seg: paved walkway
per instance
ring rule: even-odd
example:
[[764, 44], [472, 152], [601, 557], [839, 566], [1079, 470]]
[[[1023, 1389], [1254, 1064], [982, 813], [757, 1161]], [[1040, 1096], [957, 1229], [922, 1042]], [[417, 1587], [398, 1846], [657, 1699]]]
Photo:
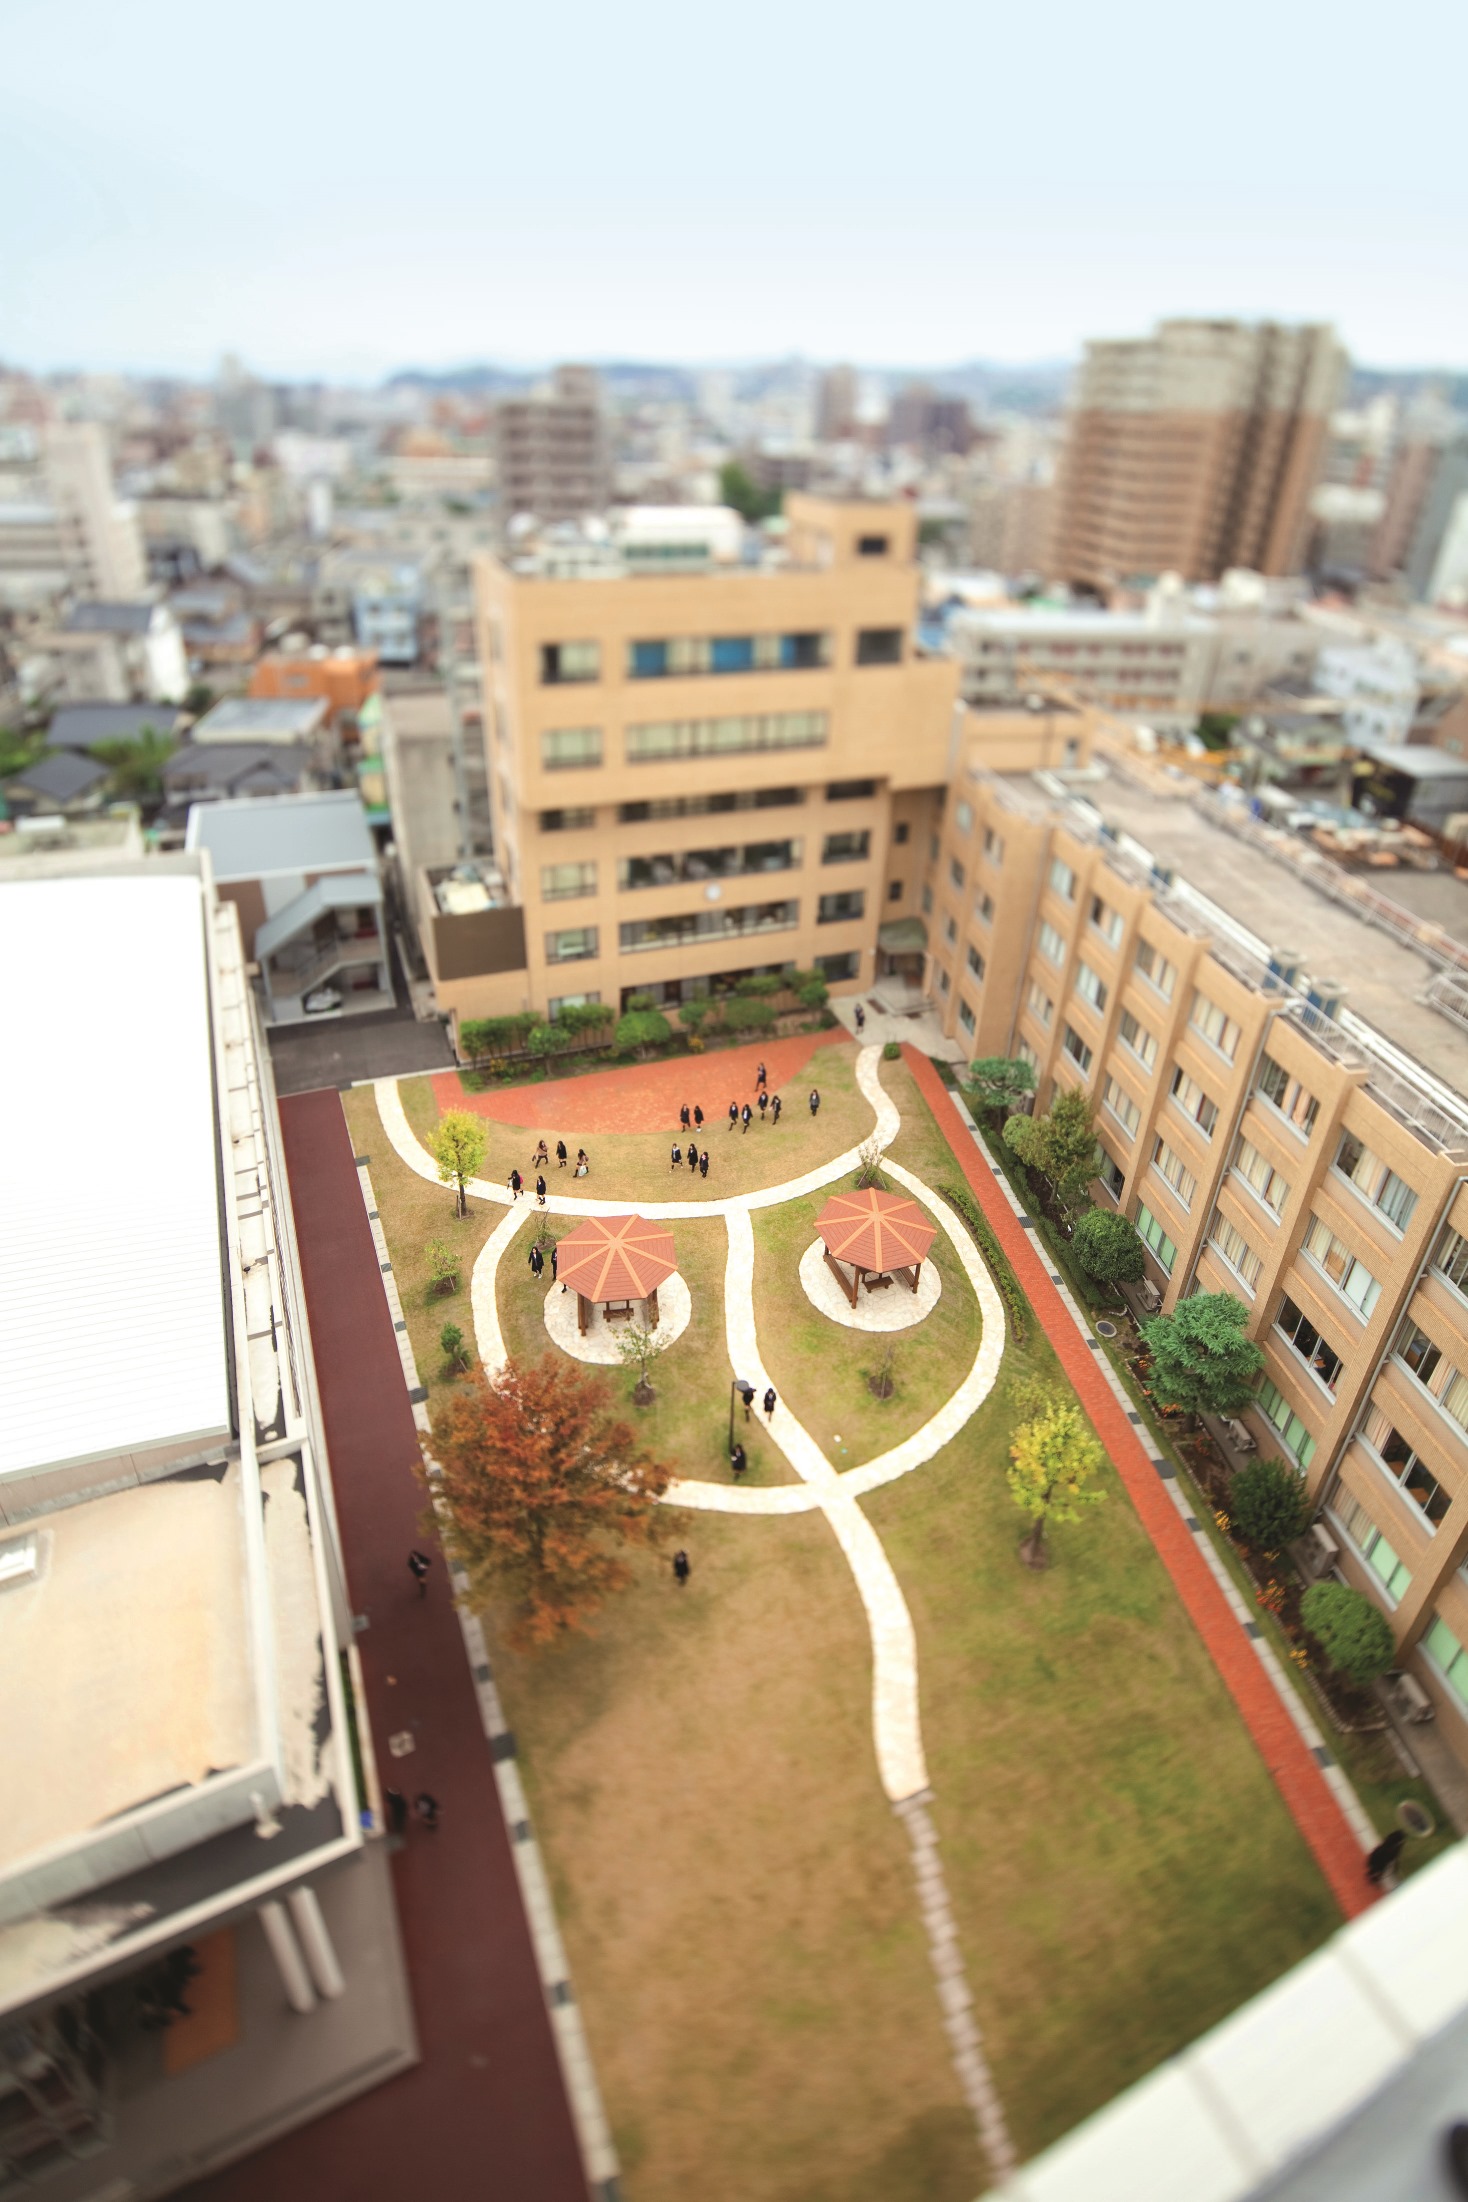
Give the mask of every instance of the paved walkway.
[[[802, 1075], [813, 1054], [823, 1046], [842, 1043], [847, 1036], [839, 1027], [809, 1034], [798, 1034], [692, 1056], [617, 1067], [597, 1073], [466, 1094], [457, 1071], [437, 1074], [432, 1081], [440, 1109], [463, 1108], [498, 1122], [576, 1137], [597, 1134], [676, 1130], [682, 1103], [704, 1107], [707, 1131], [723, 1128], [730, 1099], [754, 1100], [756, 1065], [765, 1061], [771, 1093], [793, 1087], [802, 1099], [808, 1083]], [[787, 1093], [787, 1109], [795, 1096]]]
[[[362, 2197], [428, 2195], [445, 2202], [586, 2202], [588, 2191], [461, 1630], [440, 1565], [420, 1601], [404, 1561], [422, 1539], [423, 1488], [417, 1476], [418, 1436], [338, 1094], [330, 1090], [283, 1101], [280, 1113], [350, 1596], [369, 1624], [358, 1638], [381, 1782], [412, 1794], [425, 1787], [440, 1799], [443, 1823], [435, 1835], [416, 1828], [392, 1862], [422, 2053], [419, 2067], [188, 2190], [195, 2202], [361, 2202]], [[387, 1755], [387, 1738], [409, 1736], [414, 1749], [401, 1760]]]
[[1375, 1898], [1363, 1876], [1363, 1850], [1377, 1838], [1265, 1642], [1262, 1630], [1232, 1590], [1200, 1524], [1176, 1493], [1176, 1479], [1166, 1461], [1149, 1453], [1140, 1414], [1130, 1407], [1098, 1341], [1091, 1336], [1036, 1239], [1021, 1220], [1001, 1174], [930, 1062], [910, 1051], [908, 1063], [1058, 1356], [1299, 1828], [1348, 1918], [1366, 1909]]

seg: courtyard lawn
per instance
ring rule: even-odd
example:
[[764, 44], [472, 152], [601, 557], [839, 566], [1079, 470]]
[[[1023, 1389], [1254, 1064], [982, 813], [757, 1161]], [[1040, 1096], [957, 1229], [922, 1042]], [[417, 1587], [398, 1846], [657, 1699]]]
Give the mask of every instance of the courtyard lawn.
[[[854, 1183], [854, 1177], [751, 1216], [756, 1248], [755, 1288], [763, 1359], [777, 1391], [838, 1468], [858, 1465], [903, 1440], [930, 1419], [966, 1373], [979, 1347], [979, 1307], [956, 1252], [940, 1227], [929, 1258], [940, 1274], [942, 1291], [928, 1318], [908, 1329], [889, 1333], [863, 1332], [837, 1325], [812, 1305], [798, 1276], [800, 1259], [815, 1237], [815, 1219], [831, 1194]], [[874, 1395], [868, 1382], [891, 1347], [894, 1393], [884, 1400]], [[906, 1287], [899, 1282], [889, 1291], [905, 1295]]]
[[[870, 1638], [851, 1576], [820, 1516], [743, 1518], [670, 1512], [663, 1552], [639, 1558], [635, 1586], [608, 1606], [594, 1635], [527, 1658], [504, 1647], [498, 1613], [486, 1616], [631, 2202], [677, 2202], [700, 2192], [755, 2202], [971, 2202], [985, 2176], [942, 2033], [904, 1840], [878, 1786], [870, 1725]], [[1055, 1566], [1035, 1576], [1014, 1557], [1023, 1525], [1004, 1484], [1017, 1378], [1026, 1369], [1060, 1380], [1050, 1345], [1034, 1325], [1023, 1351], [1009, 1341], [997, 1391], [942, 1454], [865, 1502], [901, 1580], [916, 1625], [924, 1732], [945, 1870], [986, 2047], [1018, 2146], [1040, 2148], [1306, 1954], [1340, 1923], [1334, 1903], [1113, 1472], [1103, 1507], [1053, 1534]], [[817, 1202], [756, 1213], [755, 1306], [770, 1376], [840, 1465], [831, 1432], [858, 1439], [860, 1460], [923, 1420], [971, 1362], [978, 1314], [957, 1264], [929, 1323], [896, 1336], [899, 1396], [859, 1416], [873, 1337], [817, 1320], [793, 1272]], [[723, 1476], [729, 1372], [721, 1325], [725, 1234], [719, 1218], [673, 1224], [695, 1311], [687, 1333], [653, 1368], [657, 1406], [624, 1410], [678, 1474]], [[422, 1375], [432, 1385], [445, 1313], [468, 1328], [468, 1294], [428, 1305], [422, 1241], [451, 1235], [451, 1195], [414, 1177], [389, 1151], [369, 1092], [343, 1096], [355, 1148], [367, 1154]], [[959, 1168], [904, 1065], [884, 1062], [881, 1077], [905, 1119], [890, 1152], [936, 1188]], [[498, 1279], [501, 1321], [511, 1352], [544, 1351], [543, 1291], [529, 1282], [529, 1218]], [[651, 1180], [645, 1135], [599, 1135], [594, 1193]], [[777, 1142], [791, 1125], [721, 1138], [771, 1162], [769, 1182], [812, 1166]], [[470, 1261], [502, 1209], [457, 1226]], [[673, 1585], [667, 1554], [681, 1543], [694, 1563], [686, 1591]], [[868, 1134], [865, 1105], [829, 1153]], [[787, 1472], [763, 1437], [757, 1474]], [[608, 1372], [623, 1402], [632, 1378]]]

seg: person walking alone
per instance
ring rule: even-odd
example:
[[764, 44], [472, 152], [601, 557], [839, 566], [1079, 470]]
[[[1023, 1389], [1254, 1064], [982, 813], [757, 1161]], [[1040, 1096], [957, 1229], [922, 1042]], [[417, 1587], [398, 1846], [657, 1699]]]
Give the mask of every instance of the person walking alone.
[[420, 1597], [426, 1597], [426, 1579], [430, 1571], [432, 1563], [431, 1557], [415, 1548], [408, 1554], [407, 1565], [418, 1586]]
[[813, 1118], [817, 1115], [821, 1104], [821, 1099], [818, 1089], [812, 1087], [808, 1099], [810, 1112]]
[[863, 1007], [859, 1001], [854, 1007], [854, 1020], [856, 1033], [860, 1036], [864, 1032], [865, 1022], [865, 1013]]
[[731, 1471], [736, 1481], [743, 1475], [747, 1466], [747, 1457], [742, 1443], [736, 1443], [732, 1450], [730, 1458]]
[[777, 1403], [777, 1397], [774, 1387], [770, 1386], [765, 1391], [762, 1403], [767, 1420], [771, 1420]]
[[681, 1167], [683, 1159], [681, 1146], [676, 1141], [671, 1148], [670, 1168], [675, 1170]]
[[767, 1090], [761, 1086], [758, 1095], [758, 1104], [760, 1112], [761, 1121], [765, 1121], [769, 1098]]
[[511, 1190], [513, 1198], [518, 1201], [523, 1188], [523, 1180], [517, 1168], [512, 1167], [507, 1178], [507, 1186]]
[[747, 1134], [752, 1118], [752, 1110], [750, 1104], [746, 1101], [740, 1113], [743, 1133]]
[[687, 1150], [687, 1164], [691, 1174], [697, 1170], [699, 1158], [699, 1151], [696, 1145], [691, 1140]]
[[529, 1256], [529, 1266], [533, 1277], [538, 1281], [542, 1275], [544, 1267], [544, 1258], [541, 1248], [537, 1245], [532, 1245]]
[[757, 1066], [756, 1075], [756, 1082], [758, 1087], [763, 1088], [767, 1087], [767, 1074], [766, 1065], [762, 1059]]
[[675, 1579], [679, 1586], [686, 1585], [691, 1572], [691, 1567], [687, 1551], [680, 1548], [674, 1555], [672, 1563]]
[[704, 1113], [700, 1105], [695, 1104], [693, 1112], [693, 1117], [695, 1128], [701, 1129], [704, 1122]]
[[739, 1120], [739, 1110], [737, 1102], [731, 1100], [728, 1111], [728, 1123], [730, 1131], [735, 1128]]
[[436, 1832], [438, 1828], [440, 1807], [437, 1799], [430, 1792], [422, 1791], [416, 1796], [414, 1802], [414, 1812], [428, 1830]]
[[782, 1099], [778, 1092], [772, 1097], [771, 1110], [771, 1124], [778, 1124], [783, 1106]]
[[565, 1143], [563, 1139], [557, 1141], [556, 1154], [558, 1167], [563, 1168], [567, 1166], [568, 1160], [568, 1151]]
[[544, 1210], [546, 1205], [547, 1195], [547, 1182], [543, 1174], [538, 1174], [536, 1180], [537, 1205]]
[[706, 1179], [708, 1175], [710, 1156], [709, 1150], [703, 1150], [699, 1158], [699, 1170], [701, 1178]]
[[531, 1168], [548, 1167], [550, 1158], [546, 1142], [542, 1136], [531, 1158]]
[[689, 1131], [691, 1124], [691, 1113], [689, 1105], [685, 1102], [680, 1108], [680, 1125], [684, 1132]]
[[584, 1148], [578, 1148], [574, 1176], [578, 1178], [589, 1176], [589, 1158]]

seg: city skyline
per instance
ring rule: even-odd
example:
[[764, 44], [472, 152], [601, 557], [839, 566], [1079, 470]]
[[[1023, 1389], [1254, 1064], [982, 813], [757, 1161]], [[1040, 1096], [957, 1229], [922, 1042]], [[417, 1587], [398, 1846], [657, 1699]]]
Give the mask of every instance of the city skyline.
[[[833, 47], [816, 22], [756, 6], [733, 64], [660, 5], [643, 9], [635, 41], [586, 9], [570, 11], [550, 79], [532, 27], [444, 10], [418, 76], [382, 67], [403, 26], [380, 6], [358, 14], [351, 41], [268, 0], [249, 53], [207, 46], [176, 0], [152, 0], [140, 27], [86, 0], [63, 18], [28, 4], [10, 18], [3, 166], [6, 359], [35, 368], [206, 374], [232, 349], [268, 376], [369, 380], [404, 364], [614, 355], [712, 361], [797, 352], [821, 359], [1069, 360], [1087, 337], [1140, 331], [1165, 314], [1333, 321], [1353, 357], [1384, 367], [1450, 367], [1464, 358], [1462, 185], [1453, 170], [1452, 69], [1419, 65], [1428, 42], [1362, 56], [1250, 1], [1218, 48], [1179, 44], [1175, 19], [1150, 3], [1101, 22], [1073, 7], [1048, 20], [1043, 84], [1026, 27], [939, 14], [919, 49], [857, 35]], [[1323, 181], [1311, 114], [1372, 151]], [[548, 86], [541, 101], [512, 97], [516, 83]]]

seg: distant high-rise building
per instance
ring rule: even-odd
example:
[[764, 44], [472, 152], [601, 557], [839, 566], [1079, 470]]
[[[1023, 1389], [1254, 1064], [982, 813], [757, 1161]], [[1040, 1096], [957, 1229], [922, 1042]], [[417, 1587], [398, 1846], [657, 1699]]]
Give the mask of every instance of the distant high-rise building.
[[1194, 581], [1212, 580], [1232, 566], [1280, 576], [1300, 569], [1310, 522], [1310, 499], [1321, 472], [1330, 420], [1343, 381], [1345, 354], [1331, 327], [1178, 320], [1161, 323], [1150, 338], [1089, 343], [1072, 399], [1060, 485], [1054, 560], [1058, 575], [1100, 588], [1173, 570]]
[[0, 440], [0, 600], [14, 606], [34, 606], [66, 593], [112, 601], [141, 598], [147, 585], [147, 563], [135, 507], [116, 498], [105, 432], [96, 422], [8, 426]]
[[816, 432], [819, 441], [828, 442], [843, 440], [854, 433], [858, 416], [859, 395], [856, 372], [850, 365], [842, 364], [832, 368], [822, 375], [818, 386]]
[[1372, 552], [1372, 571], [1377, 577], [1387, 578], [1406, 569], [1413, 543], [1445, 449], [1452, 443], [1459, 418], [1438, 393], [1425, 390], [1407, 408], [1386, 478], [1384, 511]]
[[1468, 589], [1468, 432], [1460, 432], [1436, 452], [1425, 487], [1406, 565], [1406, 579], [1411, 595], [1420, 601], [1445, 602]]
[[904, 387], [892, 401], [887, 428], [887, 443], [919, 449], [929, 457], [967, 453], [974, 437], [968, 405], [963, 399], [942, 396], [924, 384], [916, 383]]
[[556, 369], [549, 394], [504, 400], [496, 414], [496, 438], [501, 509], [507, 521], [519, 514], [532, 514], [545, 523], [602, 511], [610, 497], [610, 467], [598, 375], [589, 367], [564, 366]]

